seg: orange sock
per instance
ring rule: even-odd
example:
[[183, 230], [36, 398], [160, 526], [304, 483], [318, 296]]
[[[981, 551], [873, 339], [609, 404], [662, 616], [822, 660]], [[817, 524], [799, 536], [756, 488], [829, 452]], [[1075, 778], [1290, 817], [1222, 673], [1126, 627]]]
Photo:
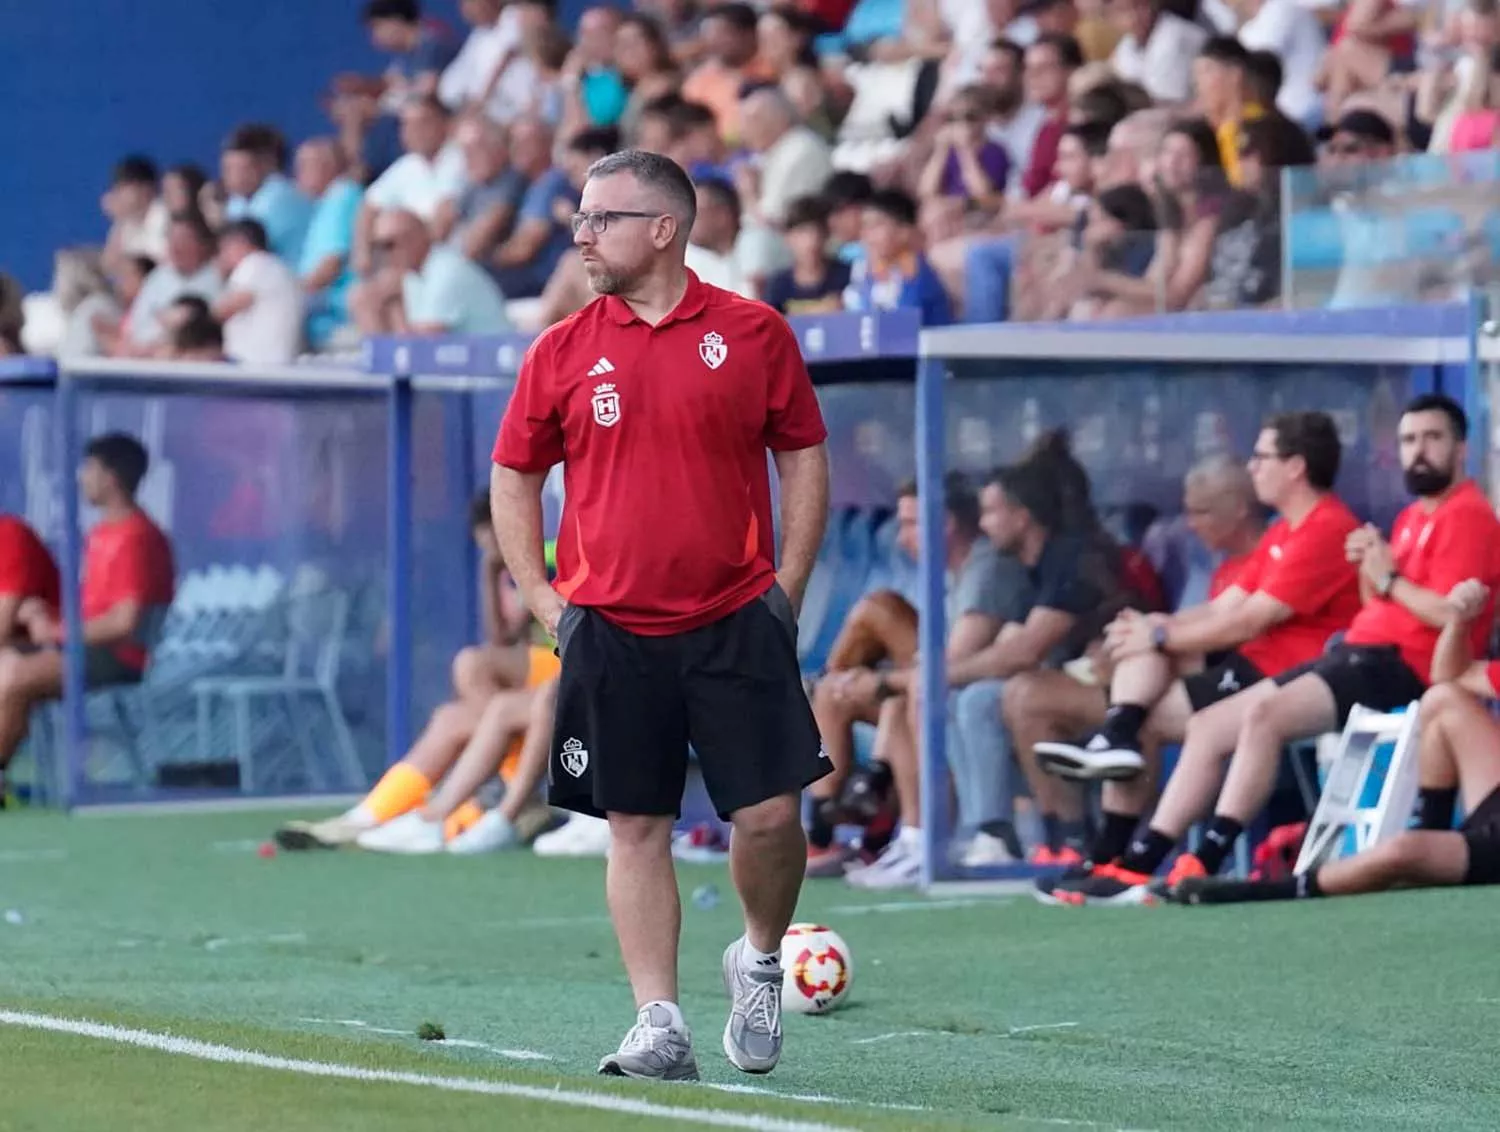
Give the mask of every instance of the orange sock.
[[444, 841], [451, 840], [468, 829], [480, 820], [484, 813], [483, 807], [471, 799], [464, 803], [446, 819], [444, 827]]
[[383, 824], [424, 804], [433, 784], [419, 771], [408, 763], [400, 762], [390, 768], [370, 791], [361, 805], [378, 824]]

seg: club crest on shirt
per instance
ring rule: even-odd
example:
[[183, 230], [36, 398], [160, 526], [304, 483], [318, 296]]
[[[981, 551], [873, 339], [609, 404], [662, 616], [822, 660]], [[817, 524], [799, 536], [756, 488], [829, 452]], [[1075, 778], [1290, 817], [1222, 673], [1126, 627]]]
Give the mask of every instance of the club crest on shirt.
[[562, 768], [569, 774], [575, 778], [580, 778], [588, 766], [588, 752], [577, 738], [569, 738], [563, 743], [559, 758]]
[[719, 368], [727, 358], [727, 347], [722, 336], [716, 332], [710, 331], [704, 335], [699, 348], [700, 355], [705, 364], [711, 369], [715, 370]]
[[601, 426], [610, 427], [616, 424], [620, 418], [620, 398], [615, 386], [609, 382], [596, 386], [591, 402], [594, 420]]

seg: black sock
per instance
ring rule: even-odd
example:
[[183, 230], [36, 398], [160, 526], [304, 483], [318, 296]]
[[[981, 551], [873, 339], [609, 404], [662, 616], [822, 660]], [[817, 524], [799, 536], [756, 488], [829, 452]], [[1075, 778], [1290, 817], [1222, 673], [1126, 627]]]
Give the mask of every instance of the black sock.
[[1155, 873], [1174, 847], [1176, 839], [1149, 827], [1144, 833], [1134, 839], [1127, 848], [1121, 860], [1121, 866], [1128, 871], [1149, 876]]
[[1045, 847], [1054, 852], [1061, 848], [1060, 822], [1055, 814], [1042, 813], [1042, 819]]
[[832, 807], [830, 799], [818, 799], [813, 804], [807, 837], [809, 843], [813, 848], [821, 850], [829, 848], [832, 843], [835, 831], [833, 823], [830, 819]]
[[1088, 825], [1085, 819], [1072, 820], [1058, 820], [1059, 841], [1055, 849], [1071, 848], [1082, 856], [1085, 852], [1089, 839]]
[[1018, 860], [1023, 860], [1025, 855], [1012, 821], [1005, 820], [995, 820], [980, 824], [980, 831], [1001, 840], [1010, 854]]
[[1216, 815], [1212, 820], [1195, 854], [1209, 875], [1216, 874], [1243, 831], [1243, 825], [1232, 818]]
[[1446, 831], [1452, 828], [1453, 814], [1458, 792], [1456, 788], [1423, 788], [1419, 791], [1417, 808], [1419, 827], [1424, 830], [1433, 830]]
[[1148, 708], [1137, 704], [1123, 703], [1111, 705], [1107, 712], [1102, 733], [1116, 746], [1138, 751], [1140, 744], [1139, 734], [1148, 714]]
[[1297, 885], [1296, 898], [1317, 898], [1327, 895], [1321, 888], [1318, 875], [1319, 870], [1315, 868], [1291, 879]]
[[1103, 822], [1087, 855], [1089, 860], [1096, 864], [1104, 864], [1114, 861], [1125, 852], [1140, 819], [1139, 815], [1118, 813], [1105, 810], [1102, 815]]

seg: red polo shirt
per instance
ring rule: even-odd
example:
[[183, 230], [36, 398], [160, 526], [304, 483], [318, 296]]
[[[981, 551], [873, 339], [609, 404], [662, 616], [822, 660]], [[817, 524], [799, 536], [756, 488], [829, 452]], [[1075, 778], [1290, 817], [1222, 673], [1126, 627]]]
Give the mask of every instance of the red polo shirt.
[[0, 514], [0, 597], [21, 599], [40, 598], [55, 613], [60, 607], [60, 581], [58, 568], [50, 553], [35, 532], [22, 520], [12, 515]]
[[769, 307], [701, 282], [690, 271], [683, 299], [655, 328], [641, 321], [618, 296], [603, 297], [541, 334], [528, 351], [494, 446], [494, 463], [528, 473], [564, 463], [565, 502], [558, 538], [558, 592], [571, 603], [593, 607], [626, 629], [646, 636], [681, 633], [720, 619], [764, 593], [774, 581], [774, 535], [766, 450], [797, 450], [823, 443], [827, 431], [794, 335], [783, 318]]
[[1360, 608], [1357, 567], [1346, 559], [1345, 544], [1349, 534], [1359, 526], [1358, 520], [1338, 497], [1327, 493], [1295, 528], [1280, 519], [1265, 532], [1233, 584], [1249, 593], [1262, 592], [1292, 609], [1292, 616], [1239, 646], [1238, 651], [1269, 677], [1319, 657], [1330, 637], [1350, 626]]
[[[99, 523], [90, 530], [85, 544], [81, 585], [81, 613], [85, 623], [103, 615], [122, 602], [132, 600], [138, 602], [144, 610], [172, 604], [175, 587], [175, 569], [171, 547], [165, 535], [143, 511], [136, 510], [121, 519]], [[144, 669], [147, 658], [145, 650], [133, 643], [115, 645], [112, 651], [126, 664], [138, 670]]]
[[[1476, 483], [1470, 479], [1454, 489], [1430, 512], [1419, 501], [1407, 507], [1397, 518], [1390, 542], [1397, 571], [1411, 583], [1445, 597], [1461, 580], [1478, 579], [1493, 590], [1500, 581], [1500, 521]], [[1440, 630], [1427, 626], [1398, 601], [1372, 597], [1356, 618], [1345, 639], [1350, 645], [1395, 645], [1404, 661], [1424, 682], [1430, 679], [1431, 662]], [[1476, 656], [1485, 652], [1493, 614], [1493, 595], [1484, 613], [1474, 621], [1470, 642]]]
[[1216, 598], [1230, 587], [1236, 585], [1241, 574], [1254, 555], [1254, 550], [1245, 554], [1227, 557], [1220, 563], [1211, 576], [1209, 588], [1209, 600]]

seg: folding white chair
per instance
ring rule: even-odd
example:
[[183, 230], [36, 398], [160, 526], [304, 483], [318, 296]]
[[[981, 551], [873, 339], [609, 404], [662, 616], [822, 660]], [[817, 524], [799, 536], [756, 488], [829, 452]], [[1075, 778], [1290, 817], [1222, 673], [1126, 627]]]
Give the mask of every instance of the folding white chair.
[[[1293, 872], [1298, 875], [1342, 855], [1347, 833], [1352, 831], [1353, 852], [1360, 852], [1382, 843], [1406, 829], [1415, 803], [1418, 786], [1419, 703], [1413, 701], [1403, 712], [1383, 713], [1357, 705], [1350, 714]], [[1390, 750], [1377, 796], [1368, 802], [1382, 752]]]

